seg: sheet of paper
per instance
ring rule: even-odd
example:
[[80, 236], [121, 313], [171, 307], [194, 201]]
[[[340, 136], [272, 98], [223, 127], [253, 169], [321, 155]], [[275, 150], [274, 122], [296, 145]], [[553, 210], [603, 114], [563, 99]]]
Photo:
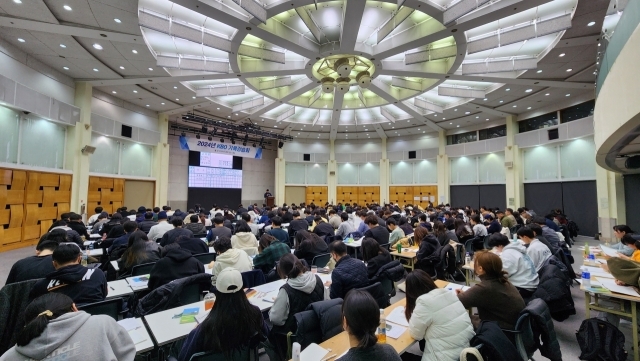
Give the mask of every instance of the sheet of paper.
[[454, 283], [449, 283], [445, 288], [452, 290], [459, 289], [463, 289], [464, 285], [462, 285]]
[[400, 307], [396, 307], [386, 318], [386, 321], [389, 322], [393, 323], [397, 325], [408, 327], [409, 325], [405, 317], [404, 312], [405, 308], [401, 306], [398, 306]]
[[617, 251], [614, 249], [613, 248], [602, 245], [601, 248], [604, 253], [608, 256], [613, 257], [618, 257], [618, 251]]
[[136, 318], [126, 318], [116, 322], [119, 324], [126, 329], [124, 330], [130, 331], [135, 329], [141, 326]]
[[390, 330], [387, 326], [386, 336], [394, 339], [398, 339], [407, 329], [408, 328], [396, 325], [392, 325], [391, 329]]
[[613, 278], [613, 276], [612, 275], [601, 268], [597, 267], [583, 266], [590, 272], [591, 276], [602, 277], [609, 278]]
[[640, 297], [639, 293], [635, 291], [633, 287], [625, 286], [620, 286], [615, 283], [615, 280], [611, 279], [600, 279], [602, 286], [608, 289], [612, 292], [619, 293], [631, 296]]
[[134, 330], [128, 332], [130, 336], [134, 343], [135, 344], [137, 344], [147, 340], [148, 339], [147, 335], [144, 331], [140, 330]]
[[277, 290], [282, 286], [284, 285], [284, 282], [280, 282], [276, 281], [274, 282], [266, 283], [266, 284], [258, 286], [253, 288], [257, 291], [267, 293]]
[[300, 361], [319, 361], [323, 359], [329, 352], [328, 350], [314, 343], [312, 343], [302, 351], [300, 355]]
[[198, 324], [201, 324], [206, 318], [209, 314], [209, 311], [204, 313], [196, 315], [195, 318]]

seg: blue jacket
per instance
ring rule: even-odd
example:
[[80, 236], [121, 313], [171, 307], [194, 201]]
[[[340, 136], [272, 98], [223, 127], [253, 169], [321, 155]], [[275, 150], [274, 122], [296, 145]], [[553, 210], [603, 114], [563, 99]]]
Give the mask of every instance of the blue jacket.
[[362, 261], [352, 258], [348, 255], [344, 255], [337, 263], [331, 275], [332, 281], [330, 288], [330, 298], [344, 298], [348, 291], [352, 289], [365, 287], [369, 285], [369, 280], [366, 266]]
[[560, 231], [560, 229], [556, 223], [551, 220], [547, 218], [545, 218], [545, 222], [547, 226], [548, 227], [552, 229], [553, 231], [558, 232]]
[[114, 248], [119, 246], [122, 245], [128, 245], [129, 238], [131, 234], [132, 233], [125, 233], [125, 234], [115, 239], [114, 240], [112, 244], [108, 249], [109, 252], [111, 252]]

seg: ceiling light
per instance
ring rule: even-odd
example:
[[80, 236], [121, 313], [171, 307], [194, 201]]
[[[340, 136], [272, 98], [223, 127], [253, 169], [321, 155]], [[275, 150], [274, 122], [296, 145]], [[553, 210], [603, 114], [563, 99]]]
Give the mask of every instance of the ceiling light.
[[545, 96], [549, 96], [550, 94], [551, 93], [546, 93]]
[[499, 103], [503, 103], [502, 99], [501, 101], [500, 99]]
[[122, 66], [118, 67], [122, 70], [126, 69]]
[[451, 125], [452, 125], [452, 122], [448, 123]]
[[530, 110], [531, 108], [532, 107], [527, 107], [527, 110]]
[[177, 89], [177, 86], [172, 87], [175, 89]]
[[139, 53], [136, 51], [138, 50], [133, 49], [132, 52], [135, 54]]
[[570, 68], [565, 71], [570, 72], [573, 70]]
[[459, 126], [461, 125], [457, 125], [457, 128], [461, 127]]
[[176, 98], [176, 101], [179, 101], [179, 98]]
[[560, 57], [564, 57], [565, 55], [565, 53], [562, 53], [558, 56]]
[[64, 66], [63, 69], [65, 70], [69, 70], [69, 67]]
[[229, 118], [230, 118], [230, 116], [226, 116]]
[[100, 71], [96, 68], [93, 68], [94, 73], [95, 72], [96, 72]]
[[164, 101], [163, 103], [162, 101], [161, 105], [165, 105]]
[[507, 88], [506, 91], [510, 91], [510, 88]]
[[542, 73], [542, 70], [538, 70], [537, 73]]
[[465, 116], [466, 115], [470, 114], [470, 112], [465, 112]]
[[[220, 110], [219, 106], [218, 108], [215, 109]], [[264, 119], [261, 120], [264, 121]]]
[[476, 119], [480, 118], [478, 117], [480, 116], [476, 116]]
[[149, 107], [148, 103], [146, 106]]
[[528, 93], [532, 92], [532, 89], [529, 89], [525, 90], [526, 93]]
[[517, 106], [518, 105], [513, 105], [513, 108], [516, 108]]
[[598, 43], [598, 47], [602, 46], [601, 45], [601, 43]]
[[62, 48], [66, 48], [66, 45], [62, 44], [60, 44], [61, 49]]
[[114, 21], [117, 23], [121, 23], [121, 20], [117, 18], [114, 18]]
[[94, 45], [93, 43], [93, 47], [98, 50], [102, 50], [104, 48], [99, 44], [95, 43]]
[[570, 95], [571, 94], [566, 94], [566, 97], [569, 97]]
[[194, 99], [196, 99], [196, 97], [194, 96], [191, 97]]
[[138, 93], [138, 91], [137, 90], [133, 90], [134, 93]]
[[596, 22], [594, 21], [592, 21], [588, 23], [587, 26], [591, 27], [592, 26], [596, 24]]
[[148, 70], [153, 71], [153, 68], [149, 67]]
[[457, 111], [457, 109], [454, 109], [454, 111]]
[[235, 113], [236, 117], [238, 114], [239, 113]]
[[118, 93], [116, 91], [112, 91], [113, 95], [114, 94]]
[[489, 118], [484, 119], [487, 121], [489, 121]]
[[483, 101], [487, 101], [487, 98], [484, 98]]
[[71, 11], [72, 9], [70, 6], [66, 5], [64, 5], [63, 8], [68, 11]]
[[20, 38], [16, 39], [20, 42], [24, 43], [26, 41], [24, 39]]
[[13, 0], [13, 2], [17, 4], [21, 4], [23, 2], [20, 0]]

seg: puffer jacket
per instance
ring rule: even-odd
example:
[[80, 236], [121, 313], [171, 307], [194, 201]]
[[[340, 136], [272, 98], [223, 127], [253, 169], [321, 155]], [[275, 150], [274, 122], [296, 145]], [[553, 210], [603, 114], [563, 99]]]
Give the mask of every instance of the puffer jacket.
[[402, 280], [406, 274], [405, 268], [397, 259], [379, 268], [377, 272], [371, 279], [371, 283], [379, 282], [383, 278], [387, 278], [394, 282], [398, 282]]
[[409, 321], [409, 331], [412, 338], [419, 340], [423, 339], [426, 341], [422, 361], [457, 360], [462, 350], [469, 345], [469, 341], [475, 336], [469, 315], [462, 304], [453, 292], [447, 289], [435, 289], [417, 298], [415, 308]]
[[500, 256], [503, 263], [503, 270], [507, 272], [510, 282], [516, 287], [531, 290], [535, 290], [539, 283], [538, 278], [539, 278], [532, 260], [529, 257], [526, 253], [526, 247], [518, 242], [512, 242], [504, 247]]
[[553, 361], [562, 361], [562, 355], [559, 343], [555, 332], [554, 325], [550, 312], [545, 302], [540, 299], [533, 299], [522, 312], [521, 314], [529, 313], [536, 346], [541, 351], [541, 355]]
[[545, 301], [554, 320], [562, 322], [571, 315], [575, 315], [576, 312], [569, 285], [571, 281], [568, 278], [563, 272], [561, 267], [562, 263], [552, 256], [547, 261], [538, 273], [539, 277], [539, 286], [533, 294], [531, 300], [539, 298]]
[[254, 234], [250, 232], [239, 232], [234, 235], [231, 238], [232, 247], [235, 248], [253, 248], [253, 247], [257, 248], [259, 244]]

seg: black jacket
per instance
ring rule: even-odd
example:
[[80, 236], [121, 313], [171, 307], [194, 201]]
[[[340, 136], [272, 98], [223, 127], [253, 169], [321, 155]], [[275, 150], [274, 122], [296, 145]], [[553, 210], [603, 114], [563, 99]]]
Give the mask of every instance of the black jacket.
[[414, 229], [413, 228], [410, 224], [406, 223], [404, 224], [399, 226], [403, 231], [405, 235], [413, 234], [414, 233]]
[[185, 236], [188, 238], [193, 238], [193, 234], [190, 230], [182, 228], [174, 228], [174, 229], [167, 231], [162, 237], [160, 243], [160, 245], [164, 247], [165, 246], [169, 244], [173, 243], [179, 238], [177, 237]]
[[115, 221], [110, 221], [104, 224], [102, 229], [99, 234], [106, 234], [108, 239], [109, 238], [116, 238], [124, 233], [124, 232], [123, 228], [120, 234], [115, 234], [110, 231], [118, 226], [122, 227], [123, 222], [119, 220], [113, 220]]
[[516, 348], [500, 328], [496, 321], [482, 321], [476, 331], [476, 335], [471, 339], [470, 344], [473, 347], [483, 344], [481, 351], [483, 358], [495, 361], [512, 361], [522, 359]]
[[440, 246], [438, 240], [431, 234], [425, 237], [421, 242], [418, 251], [416, 255], [417, 256], [417, 260], [421, 260], [432, 255]]
[[88, 234], [86, 226], [81, 222], [68, 222], [67, 225], [68, 227], [77, 232], [80, 236], [84, 236], [87, 239], [89, 239], [89, 234]]
[[188, 277], [182, 278], [166, 284], [152, 291], [141, 299], [139, 301], [134, 312], [135, 317], [141, 317], [153, 313], [176, 307], [181, 304], [181, 294], [184, 287], [193, 284], [199, 284], [203, 287], [200, 289], [208, 289], [211, 281], [211, 276], [205, 273], [199, 273]]
[[148, 288], [152, 290], [157, 288], [174, 280], [194, 275], [200, 273], [204, 273], [204, 266], [200, 261], [194, 258], [189, 250], [179, 248], [175, 248], [168, 251], [166, 255], [156, 263], [150, 272], [150, 276], [148, 284]]
[[378, 255], [372, 258], [367, 261], [367, 267], [368, 277], [371, 278], [375, 276], [380, 268], [384, 266], [392, 261], [390, 254], [385, 250], [382, 254], [378, 254]]
[[208, 253], [209, 251], [208, 245], [199, 238], [181, 238], [175, 242], [183, 249], [189, 250], [193, 255], [198, 254], [204, 253]]
[[321, 222], [314, 227], [314, 229], [313, 233], [314, 233], [323, 238], [328, 235], [331, 236], [335, 235], [334, 228], [330, 224], [325, 222]]
[[364, 236], [373, 238], [381, 245], [388, 244], [389, 242], [389, 238], [390, 234], [386, 227], [384, 226], [380, 226], [380, 225], [367, 230], [364, 234]]
[[528, 313], [530, 314], [530, 320], [536, 346], [540, 351], [543, 356], [553, 361], [562, 361], [562, 355], [559, 343], [556, 335], [552, 318], [548, 308], [544, 301], [540, 299], [532, 299], [521, 314]]
[[309, 225], [306, 220], [302, 219], [295, 219], [290, 222], [288, 230], [289, 234], [290, 237], [295, 235], [295, 231], [296, 232], [300, 230], [308, 230]]
[[31, 289], [39, 280], [29, 280], [25, 281], [6, 285], [0, 289], [0, 354], [4, 353], [15, 344], [18, 333], [18, 331], [23, 329], [25, 323], [23, 315], [25, 309], [30, 302], [28, 297]]
[[79, 264], [72, 265], [63, 267], [51, 273], [44, 279], [35, 284], [29, 295], [30, 301], [49, 292], [58, 292], [68, 296], [78, 305], [102, 301], [107, 297], [107, 280], [102, 270], [98, 268], [88, 268]]
[[563, 264], [552, 256], [547, 261], [545, 265], [538, 271], [539, 279], [539, 283], [538, 287], [533, 294], [531, 299], [539, 298], [543, 300], [548, 306], [550, 313], [554, 320], [558, 321], [562, 321], [566, 319], [571, 315], [575, 315], [576, 312], [569, 285], [571, 281], [562, 270]]
[[369, 285], [369, 280], [366, 266], [359, 260], [352, 258], [348, 255], [344, 255], [337, 263], [331, 275], [332, 283], [330, 287], [330, 298], [344, 298], [348, 291], [355, 288], [362, 288]]
[[45, 256], [31, 256], [20, 260], [13, 264], [6, 281], [5, 284], [9, 284], [28, 280], [45, 278], [49, 274], [55, 271], [51, 255]]
[[241, 215], [244, 213], [248, 213], [248, 210], [246, 208], [242, 207], [237, 210], [236, 214]]
[[404, 266], [397, 260], [395, 260], [390, 262], [379, 268], [377, 272], [371, 279], [371, 283], [380, 282], [383, 278], [387, 278], [394, 282], [399, 282], [405, 277], [406, 273]]
[[306, 311], [300, 312], [294, 315], [297, 324], [296, 339], [301, 345], [304, 348], [313, 343], [320, 343], [342, 332], [342, 318], [341, 309], [343, 301], [340, 297], [336, 299], [321, 301], [312, 303], [308, 306]]
[[311, 239], [304, 239], [298, 246], [294, 253], [296, 257], [302, 260], [306, 260], [307, 264], [310, 266], [314, 257], [319, 255], [329, 253], [327, 243], [319, 241], [315, 242]]
[[148, 234], [151, 228], [152, 227], [158, 224], [159, 223], [152, 220], [145, 220], [141, 222], [138, 225], [139, 230], [140, 230]]
[[292, 213], [288, 212], [285, 212], [282, 216], [282, 223], [289, 223], [293, 220], [293, 216]]

